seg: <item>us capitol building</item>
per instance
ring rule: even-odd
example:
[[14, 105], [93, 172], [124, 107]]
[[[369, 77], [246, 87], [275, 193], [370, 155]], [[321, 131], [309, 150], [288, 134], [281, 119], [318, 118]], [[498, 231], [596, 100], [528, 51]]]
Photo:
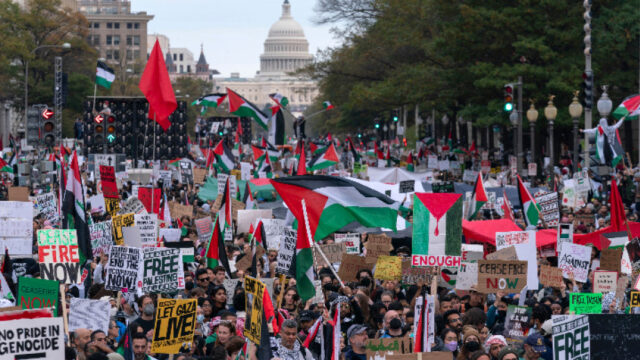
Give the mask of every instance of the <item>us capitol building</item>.
[[227, 86], [261, 108], [276, 105], [269, 97], [269, 93], [280, 93], [289, 99], [288, 109], [295, 115], [301, 114], [314, 100], [318, 93], [317, 82], [289, 74], [294, 71], [312, 63], [314, 57], [309, 52], [309, 44], [305, 36], [303, 28], [291, 15], [291, 7], [289, 0], [285, 0], [282, 6], [282, 14], [279, 20], [272, 25], [264, 44], [264, 52], [260, 57], [260, 70], [254, 78], [241, 78], [238, 73], [232, 73], [230, 78], [214, 78], [213, 92], [224, 92]]

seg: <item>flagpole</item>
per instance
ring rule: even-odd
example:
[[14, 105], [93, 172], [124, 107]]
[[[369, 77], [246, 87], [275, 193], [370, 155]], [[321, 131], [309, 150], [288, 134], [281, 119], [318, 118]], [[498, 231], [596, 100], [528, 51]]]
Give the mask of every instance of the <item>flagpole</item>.
[[95, 105], [96, 101], [97, 87], [97, 83], [94, 83], [94, 87], [93, 102], [93, 107], [92, 107], [94, 114], [96, 110]]
[[[155, 158], [155, 152], [156, 148], [155, 143], [155, 132], [156, 118], [156, 114], [154, 110], [153, 134], [153, 143], [152, 160], [152, 164], [151, 183], [152, 187], [151, 196], [151, 212], [153, 215], [154, 211], [154, 184], [153, 173], [153, 169]], [[145, 136], [145, 140], [146, 142], [146, 138]]]
[[307, 237], [310, 242], [315, 248], [329, 266], [329, 268], [334, 275], [338, 280], [340, 282], [341, 288], [344, 288], [345, 286], [343, 282], [336, 272], [331, 263], [326, 256], [317, 243], [313, 239], [311, 233], [306, 204], [306, 202], [303, 198], [302, 203], [303, 211], [305, 226], [307, 234]]
[[307, 121], [309, 118], [310, 120], [310, 118], [322, 113], [328, 110], [323, 109], [323, 110], [313, 113], [310, 115], [306, 116]]

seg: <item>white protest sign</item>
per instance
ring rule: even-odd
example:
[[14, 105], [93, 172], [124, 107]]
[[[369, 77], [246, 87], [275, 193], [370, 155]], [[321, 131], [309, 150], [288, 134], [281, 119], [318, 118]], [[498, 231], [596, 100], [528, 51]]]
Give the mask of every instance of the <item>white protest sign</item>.
[[180, 241], [181, 235], [181, 229], [169, 228], [160, 228], [159, 231], [159, 237], [161, 241], [170, 242], [176, 242]]
[[251, 179], [252, 177], [251, 173], [253, 168], [252, 164], [247, 162], [242, 162], [240, 163], [241, 175], [241, 180], [245, 180], [247, 181]]
[[139, 214], [146, 214], [148, 213], [142, 202], [138, 199], [136, 193], [136, 197], [129, 197], [122, 205], [120, 209], [119, 214], [126, 214], [130, 213]]
[[55, 193], [51, 192], [45, 194], [39, 195], [34, 198], [33, 197], [34, 209], [38, 214], [43, 216], [47, 220], [53, 223], [58, 223], [59, 217], [57, 207], [57, 202], [56, 198]]
[[158, 180], [162, 180], [164, 189], [165, 188], [170, 188], [172, 185], [172, 171], [170, 170], [158, 170]]
[[229, 178], [230, 190], [230, 195], [232, 198], [236, 198], [237, 192], [237, 186], [236, 177], [234, 176], [229, 176], [228, 174], [220, 173], [217, 177], [218, 194], [224, 194], [224, 190], [226, 185], [227, 178]]
[[288, 274], [290, 268], [293, 261], [295, 255], [296, 247], [297, 233], [292, 229], [286, 226], [283, 231], [283, 236], [278, 253], [277, 260], [276, 273], [281, 274]]
[[495, 237], [496, 235], [496, 250], [500, 250], [513, 245], [520, 244], [528, 243], [532, 237], [535, 242], [535, 232], [531, 233], [526, 231], [514, 231], [510, 232], [496, 232]]
[[56, 360], [65, 359], [64, 328], [62, 317], [41, 318], [35, 319], [20, 319], [4, 321], [0, 321], [0, 333], [3, 337], [2, 345], [3, 351], [0, 359], [6, 360], [23, 359]]
[[251, 225], [255, 223], [258, 218], [271, 219], [272, 217], [272, 209], [259, 209], [254, 210], [238, 210], [237, 223], [237, 232], [239, 233], [248, 232]]
[[171, 249], [167, 248], [145, 248], [143, 251], [143, 258], [142, 265], [139, 270], [138, 283], [138, 289], [143, 293], [171, 293], [184, 288], [184, 269], [180, 249], [176, 248]]
[[33, 219], [34, 213], [34, 208], [32, 202], [17, 201], [0, 201], [0, 218], [14, 218]]
[[563, 277], [567, 279], [571, 278], [572, 273], [576, 282], [586, 282], [590, 265], [591, 255], [591, 247], [570, 243], [564, 243], [560, 251], [560, 257], [558, 261], [558, 267], [562, 269]]
[[72, 297], [70, 301], [69, 316], [69, 331], [74, 331], [80, 329], [88, 329], [92, 331], [101, 330], [106, 333], [109, 331], [109, 324], [111, 304], [107, 301], [84, 299]]
[[473, 286], [477, 285], [478, 279], [478, 262], [472, 262], [462, 261], [456, 277], [456, 281], [455, 288], [459, 290], [469, 290]]
[[346, 254], [360, 254], [360, 240], [361, 238], [360, 233], [345, 233], [341, 234], [336, 232], [334, 235], [334, 239], [336, 243], [345, 242]]
[[590, 354], [590, 329], [588, 316], [584, 315], [552, 315], [552, 322], [553, 346], [552, 348], [554, 360], [572, 360], [591, 359]]
[[282, 219], [259, 219], [263, 223], [266, 236], [267, 240], [267, 244], [268, 250], [278, 250], [280, 247], [280, 243], [283, 236], [285, 225], [285, 221]]
[[141, 248], [142, 246], [140, 235], [140, 229], [136, 226], [132, 226], [128, 227], [122, 227], [122, 230], [124, 245], [132, 247]]
[[438, 157], [435, 155], [428, 155], [428, 157], [427, 168], [432, 169], [438, 169]]
[[130, 292], [135, 292], [137, 283], [139, 270], [142, 258], [142, 250], [138, 248], [123, 246], [117, 246], [113, 245], [111, 251], [106, 268], [105, 289], [115, 291], [121, 291], [125, 293]]
[[462, 261], [470, 262], [474, 262], [478, 260], [482, 260], [484, 251], [483, 245], [479, 244], [461, 244], [462, 254]]
[[224, 279], [224, 281], [223, 285], [224, 285], [227, 296], [227, 304], [229, 305], [233, 304], [233, 299], [237, 285], [240, 281], [240, 279]]
[[93, 256], [96, 257], [102, 254], [110, 254], [110, 249], [113, 244], [112, 225], [111, 220], [95, 223], [89, 225], [89, 233], [91, 241]]
[[155, 247], [157, 244], [157, 227], [158, 229], [157, 220], [157, 214], [135, 214], [134, 216], [135, 220], [134, 221], [136, 226], [139, 230], [139, 233], [141, 245], [142, 248], [149, 247]]

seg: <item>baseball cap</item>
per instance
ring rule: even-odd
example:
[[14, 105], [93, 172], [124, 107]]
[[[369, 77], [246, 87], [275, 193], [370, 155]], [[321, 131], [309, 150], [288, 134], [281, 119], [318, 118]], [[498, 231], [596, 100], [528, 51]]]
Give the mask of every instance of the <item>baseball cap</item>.
[[364, 325], [359, 324], [355, 324], [350, 326], [347, 332], [347, 339], [349, 339], [353, 336], [362, 333], [362, 332], [367, 330], [367, 327]]
[[541, 353], [545, 351], [546, 349], [542, 335], [538, 333], [536, 333], [528, 336], [525, 342], [527, 344], [531, 346], [535, 352]]
[[299, 321], [311, 321], [315, 319], [315, 315], [313, 311], [308, 310], [304, 310], [300, 312], [299, 317]]

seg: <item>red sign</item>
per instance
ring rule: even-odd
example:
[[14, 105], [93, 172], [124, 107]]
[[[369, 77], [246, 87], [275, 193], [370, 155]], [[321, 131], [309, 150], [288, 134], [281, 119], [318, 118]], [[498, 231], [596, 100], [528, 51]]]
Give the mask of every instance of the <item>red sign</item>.
[[115, 176], [115, 171], [113, 166], [108, 166], [100, 165], [100, 174], [103, 196], [106, 198], [119, 198], [119, 196]]
[[48, 109], [44, 109], [42, 112], [42, 117], [45, 119], [50, 119], [54, 114], [54, 112]]
[[140, 187], [138, 191], [138, 199], [142, 202], [146, 209], [150, 213], [154, 213], [159, 214], [160, 210], [161, 194], [162, 189], [158, 188], [153, 188], [153, 211], [151, 211], [152, 196], [151, 187]]
[[94, 119], [96, 123], [100, 124], [101, 123], [104, 121], [104, 117], [102, 115], [98, 114]]

